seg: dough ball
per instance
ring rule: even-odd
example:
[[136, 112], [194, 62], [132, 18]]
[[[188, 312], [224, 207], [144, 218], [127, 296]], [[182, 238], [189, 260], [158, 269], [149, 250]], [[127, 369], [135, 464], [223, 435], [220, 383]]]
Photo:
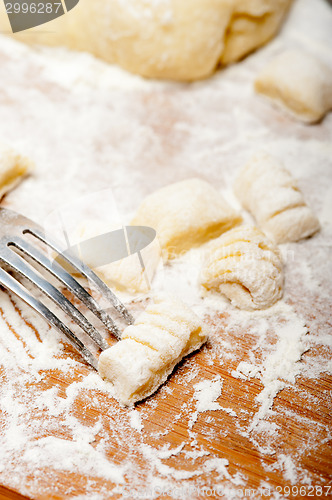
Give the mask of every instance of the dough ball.
[[279, 250], [260, 230], [251, 226], [240, 226], [229, 231], [210, 243], [207, 251], [200, 278], [200, 283], [208, 290], [215, 290], [225, 295], [238, 308], [247, 310], [262, 309], [272, 306], [283, 294], [283, 279], [282, 262]]
[[245, 209], [252, 213], [261, 229], [272, 239], [278, 243], [296, 241], [310, 236], [319, 230], [319, 221], [312, 211], [306, 204], [302, 193], [290, 173], [280, 165], [278, 161], [272, 157], [263, 154], [253, 157], [243, 169], [236, 180], [234, 187], [235, 194]]
[[223, 232], [241, 222], [241, 217], [229, 206], [218, 192], [208, 183], [202, 180], [194, 178], [169, 185], [154, 192], [145, 199], [140, 206], [132, 222], [133, 225], [140, 225], [149, 226], [155, 229], [165, 258], [170, 259], [191, 248], [218, 236]]
[[[227, 64], [232, 63], [242, 58], [249, 53], [267, 42], [276, 34], [283, 21], [292, 1], [286, 0], [232, 0], [232, 14], [226, 30], [224, 33], [224, 44], [220, 59], [222, 64]], [[227, 1], [221, 1], [224, 10]]]
[[8, 146], [0, 144], [0, 199], [8, 192], [18, 185], [27, 174], [33, 170], [33, 163], [27, 158], [22, 156]]
[[114, 387], [114, 396], [122, 405], [129, 406], [145, 398], [155, 392], [160, 385], [164, 383], [176, 365], [182, 358], [200, 347], [207, 339], [206, 332], [200, 319], [193, 313], [189, 307], [177, 299], [162, 297], [154, 300], [139, 317], [133, 325], [129, 326], [124, 330], [121, 341], [100, 354], [98, 369], [101, 376], [112, 383]]
[[[14, 35], [24, 41], [41, 44], [64, 45], [74, 49], [88, 51], [110, 63], [116, 63], [129, 71], [146, 77], [171, 79], [188, 81], [207, 77], [214, 72], [219, 63], [227, 64], [238, 60], [273, 37], [279, 29], [292, 0], [136, 0], [80, 0], [79, 4], [67, 14], [43, 26]], [[0, 29], [10, 30], [7, 16], [3, 14]]]
[[256, 91], [272, 99], [274, 103], [281, 106], [301, 121], [308, 123], [314, 123], [320, 121], [329, 110], [332, 109], [332, 70], [310, 54], [300, 50], [292, 49], [284, 52], [279, 55], [269, 63], [267, 67], [260, 73], [255, 82], [255, 87]]

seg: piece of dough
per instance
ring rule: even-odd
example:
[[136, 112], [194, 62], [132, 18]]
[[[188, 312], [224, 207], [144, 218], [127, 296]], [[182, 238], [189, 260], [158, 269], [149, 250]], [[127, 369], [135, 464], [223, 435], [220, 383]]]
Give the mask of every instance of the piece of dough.
[[[141, 250], [140, 254], [136, 253], [129, 255], [127, 254], [113, 262], [111, 261], [101, 265], [99, 262], [101, 253], [105, 254], [110, 243], [105, 239], [106, 248], [99, 248], [101, 243], [97, 239], [95, 245], [90, 245], [87, 252], [81, 252], [80, 243], [84, 243], [92, 238], [107, 234], [120, 229], [119, 225], [111, 225], [107, 220], [86, 219], [71, 233], [67, 234], [70, 240], [71, 245], [75, 246], [79, 258], [86, 264], [112, 289], [123, 292], [136, 295], [140, 293], [144, 294], [148, 293], [151, 289], [152, 282], [157, 271], [162, 266], [161, 249], [157, 238]], [[78, 274], [56, 253], [52, 251], [52, 258], [57, 260], [66, 270], [74, 274]]]
[[261, 231], [252, 226], [241, 226], [227, 232], [209, 244], [200, 277], [200, 283], [208, 290], [215, 290], [225, 295], [236, 307], [249, 310], [262, 309], [272, 306], [283, 294], [283, 279], [282, 262], [279, 250]]
[[27, 174], [32, 170], [33, 166], [32, 162], [27, 158], [22, 156], [15, 151], [11, 148], [5, 145], [0, 144], [0, 199], [8, 192], [18, 185]]
[[161, 250], [157, 239], [156, 239], [141, 252], [141, 261], [137, 253], [115, 262], [95, 269], [96, 274], [111, 288], [127, 293], [136, 295], [139, 293], [145, 294], [150, 291], [154, 277], [161, 262]]
[[192, 312], [188, 306], [175, 298], [156, 298], [138, 318], [133, 325], [129, 326], [124, 330], [121, 341], [100, 354], [98, 369], [101, 377], [111, 382], [114, 387], [114, 396], [122, 405], [129, 406], [147, 397], [157, 390], [160, 385], [164, 383], [176, 365], [182, 358], [200, 347], [208, 339], [205, 329], [199, 318]]
[[[214, 72], [219, 63], [227, 64], [238, 60], [273, 37], [277, 32], [293, 0], [109, 0], [108, 0], [80, 0], [77, 6], [65, 15], [37, 28], [16, 34], [15, 37], [27, 43], [58, 45], [65, 45], [74, 49], [88, 51], [110, 63], [116, 63], [127, 70], [147, 77], [172, 79], [188, 81], [206, 77]], [[1, 1], [2, 12], [0, 29], [5, 32], [10, 32], [10, 25]]]
[[205, 181], [194, 178], [169, 185], [154, 192], [145, 199], [140, 206], [131, 224], [149, 226], [155, 229], [165, 258], [171, 259], [194, 246], [204, 243], [210, 239], [218, 236], [223, 232], [241, 222], [241, 217], [227, 204], [218, 191]]
[[306, 204], [302, 193], [289, 172], [279, 164], [277, 160], [270, 156], [264, 154], [253, 157], [240, 173], [235, 183], [234, 188], [235, 193], [245, 209], [252, 213], [261, 229], [272, 239], [278, 243], [296, 241], [310, 236], [319, 230], [319, 221], [312, 211]]
[[269, 97], [277, 104], [281, 106], [300, 120], [307, 123], [314, 123], [320, 121], [329, 110], [332, 109], [332, 70], [310, 54], [297, 49], [292, 49], [284, 52], [279, 55], [268, 64], [259, 75], [255, 82], [255, 87], [256, 91]]

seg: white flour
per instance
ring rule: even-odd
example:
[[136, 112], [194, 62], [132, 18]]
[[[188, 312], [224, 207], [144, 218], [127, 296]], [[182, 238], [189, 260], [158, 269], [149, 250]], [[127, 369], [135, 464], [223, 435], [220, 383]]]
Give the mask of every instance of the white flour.
[[[237, 206], [231, 188], [235, 175], [253, 153], [262, 149], [282, 160], [299, 184], [322, 224], [322, 231], [311, 240], [281, 246], [285, 267], [285, 298], [269, 310], [251, 313], [234, 309], [224, 298], [212, 295], [202, 297], [197, 280], [203, 249], [193, 250], [164, 268], [164, 274], [154, 288], [176, 293], [207, 321], [211, 329], [209, 346], [183, 363], [157, 394], [131, 411], [121, 409], [110, 395], [112, 389], [75, 354], [68, 355], [62, 344], [63, 338], [24, 305], [20, 314], [13, 300], [0, 289], [0, 376], [0, 409], [6, 417], [0, 432], [0, 482], [32, 496], [56, 494], [57, 473], [61, 471], [67, 481], [75, 471], [87, 478], [84, 495], [69, 487], [66, 498], [110, 499], [114, 493], [130, 499], [146, 491], [146, 498], [158, 497], [158, 491], [171, 492], [171, 498], [202, 498], [202, 474], [209, 476], [209, 487], [224, 485], [228, 488], [226, 498], [241, 498], [238, 490], [249, 482], [245, 471], [235, 472], [237, 464], [212, 446], [216, 442], [226, 451], [228, 440], [234, 433], [240, 444], [260, 454], [263, 473], [280, 474], [288, 484], [316, 484], [319, 476], [304, 466], [301, 458], [331, 438], [331, 430], [315, 418], [303, 417], [302, 425], [311, 430], [297, 452], [278, 443], [281, 435], [280, 415], [289, 422], [300, 422], [297, 410], [278, 404], [278, 395], [297, 393], [297, 381], [304, 377], [310, 387], [323, 374], [332, 373], [330, 315], [332, 273], [329, 258], [332, 241], [331, 204], [332, 113], [319, 125], [311, 128], [292, 121], [253, 94], [252, 81], [268, 60], [285, 47], [304, 45], [331, 65], [331, 13], [325, 1], [299, 0], [279, 38], [241, 63], [217, 73], [211, 80], [187, 85], [142, 80], [84, 54], [74, 54], [62, 49], [32, 49], [0, 36], [0, 137], [33, 158], [37, 171], [1, 203], [43, 223], [51, 211], [88, 193], [111, 187], [123, 218], [128, 218], [144, 196], [162, 185], [196, 175], [213, 183], [233, 206]], [[186, 402], [179, 399], [163, 422], [154, 422], [156, 408], [174, 394], [174, 380], [186, 396]], [[302, 395], [309, 405], [324, 412], [332, 395], [313, 401], [309, 390]], [[77, 411], [78, 402], [96, 416], [91, 427]], [[247, 410], [248, 385], [253, 383], [256, 390], [254, 412]], [[44, 383], [51, 369], [55, 384], [46, 390]], [[113, 453], [112, 442], [125, 452], [127, 459]], [[210, 373], [203, 372], [196, 360], [199, 355]], [[176, 429], [181, 423], [186, 439]], [[239, 389], [233, 394], [229, 380]], [[267, 488], [270, 482], [262, 480], [260, 485]], [[57, 378], [66, 384], [63, 391]]]
[[196, 410], [191, 416], [189, 423], [189, 429], [192, 429], [193, 425], [197, 421], [198, 413], [209, 411], [214, 411], [222, 409], [222, 407], [216, 401], [221, 394], [223, 384], [220, 376], [216, 376], [214, 380], [204, 380], [194, 385], [195, 392], [193, 397], [196, 401]]
[[138, 430], [136, 431], [141, 432], [144, 426], [143, 426], [139, 412], [136, 410], [132, 410], [130, 413], [130, 424], [132, 428]]

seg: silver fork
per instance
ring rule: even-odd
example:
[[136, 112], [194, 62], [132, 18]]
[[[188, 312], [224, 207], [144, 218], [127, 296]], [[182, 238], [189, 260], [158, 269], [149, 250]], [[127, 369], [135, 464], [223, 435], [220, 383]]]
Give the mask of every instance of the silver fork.
[[72, 320], [103, 350], [107, 349], [109, 346], [100, 333], [82, 313], [54, 286], [44, 278], [26, 261], [25, 257], [27, 256], [54, 276], [90, 310], [94, 313], [97, 317], [118, 340], [121, 338], [121, 332], [107, 312], [99, 306], [97, 302], [78, 281], [71, 276], [59, 263], [51, 259], [39, 248], [30, 242], [27, 235], [31, 235], [52, 249], [83, 276], [89, 280], [116, 311], [120, 314], [127, 324], [132, 324], [134, 320], [126, 308], [121, 302], [98, 276], [74, 254], [63, 250], [62, 245], [46, 236], [43, 230], [39, 225], [25, 217], [11, 210], [0, 207], [0, 284], [16, 295], [35, 310], [53, 326], [63, 333], [91, 366], [97, 370], [98, 361], [92, 353], [83, 343], [53, 312], [38, 299], [34, 297], [22, 282], [9, 272], [14, 271], [21, 277], [28, 279], [30, 283], [56, 304]]

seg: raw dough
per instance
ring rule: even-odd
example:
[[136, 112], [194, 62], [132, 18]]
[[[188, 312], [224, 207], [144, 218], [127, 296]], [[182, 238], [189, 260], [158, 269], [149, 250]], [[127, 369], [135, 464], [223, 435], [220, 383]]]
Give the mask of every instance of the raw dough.
[[[137, 253], [133, 254], [111, 263], [100, 266], [96, 265], [96, 261], [95, 256], [98, 260], [98, 248], [96, 248], [95, 254], [90, 257], [90, 259], [86, 259], [79, 253], [80, 258], [111, 288], [132, 294], [143, 293], [149, 292], [155, 274], [161, 263], [161, 250], [157, 237], [153, 241], [140, 252], [141, 261]], [[82, 223], [72, 238], [76, 244], [93, 237], [98, 236], [120, 228], [118, 226], [111, 226], [107, 222], [92, 220], [87, 220]]]
[[224, 294], [236, 306], [242, 309], [262, 309], [272, 306], [283, 294], [283, 279], [282, 262], [279, 250], [260, 230], [251, 226], [240, 226], [224, 234], [209, 244], [200, 279], [201, 284], [208, 290], [215, 290]]
[[[140, 256], [136, 253], [123, 258], [119, 260], [102, 265], [98, 265], [98, 246], [91, 253], [90, 258], [86, 258], [78, 251], [78, 256], [82, 260], [112, 289], [131, 294], [146, 293], [150, 291], [152, 282], [156, 272], [162, 267], [161, 250], [157, 237], [150, 244], [140, 251]], [[77, 245], [81, 242], [100, 235], [119, 229], [119, 226], [111, 226], [107, 221], [96, 220], [95, 219], [83, 221], [74, 233], [70, 235], [70, 240], [72, 245]], [[68, 267], [63, 259], [59, 258], [57, 254], [53, 254], [53, 258], [56, 258], [67, 271]]]
[[160, 385], [165, 382], [177, 363], [185, 356], [197, 349], [208, 339], [201, 320], [192, 312], [188, 306], [175, 298], [155, 298], [133, 325], [126, 328], [123, 333], [122, 340], [102, 353], [99, 359], [98, 371], [103, 378], [111, 382], [114, 387], [114, 396], [122, 405], [129, 406], [155, 392]]
[[269, 237], [278, 243], [294, 241], [307, 237], [319, 230], [319, 221], [310, 208], [306, 205], [303, 195], [289, 172], [279, 164], [277, 160], [266, 154], [254, 156], [240, 173], [234, 185], [235, 194], [247, 210], [252, 213], [258, 224]]
[[149, 226], [155, 229], [165, 258], [174, 258], [178, 254], [217, 236], [241, 222], [241, 217], [227, 204], [219, 193], [208, 183], [202, 180], [194, 178], [169, 185], [156, 191], [145, 199], [140, 206], [132, 222], [133, 225], [142, 225]]
[[[45, 25], [14, 35], [28, 44], [34, 42], [40, 44], [65, 45], [71, 48], [88, 51], [108, 62], [115, 63], [132, 72], [148, 77], [166, 78], [180, 80], [193, 80], [206, 77], [213, 73], [219, 63], [227, 64], [238, 60], [273, 37], [278, 30], [292, 1], [293, 0], [127, 0], [80, 0], [79, 4], [67, 14]], [[10, 32], [10, 25], [1, 1], [2, 19], [0, 26], [1, 31]]]
[[255, 84], [256, 91], [265, 95], [294, 115], [303, 122], [312, 123], [320, 121], [329, 110], [332, 109], [332, 70], [310, 54], [300, 50], [294, 49], [283, 52], [279, 55], [268, 64], [256, 79]]
[[22, 156], [9, 147], [5, 145], [0, 145], [0, 199], [9, 191], [13, 189], [16, 185], [20, 183], [24, 176], [25, 176], [32, 170], [33, 166], [32, 162], [27, 158]]
[[[157, 239], [156, 239], [141, 252], [142, 262], [140, 261], [138, 254], [131, 255], [119, 261], [94, 269], [96, 273], [110, 288], [127, 293], [136, 295], [140, 293], [146, 294], [151, 290], [152, 282], [159, 266], [161, 263], [161, 253], [159, 244]], [[144, 267], [142, 267], [143, 261]]]

